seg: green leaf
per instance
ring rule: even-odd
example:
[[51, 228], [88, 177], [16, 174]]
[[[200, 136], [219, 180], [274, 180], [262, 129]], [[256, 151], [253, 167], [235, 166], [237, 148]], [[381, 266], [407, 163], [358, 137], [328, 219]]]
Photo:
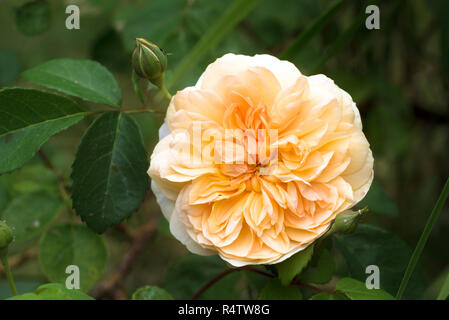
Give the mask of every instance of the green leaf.
[[108, 105], [119, 108], [121, 104], [122, 94], [120, 89], [113, 75], [103, 66], [97, 62], [89, 60], [75, 59], [63, 58], [65, 59], [57, 59], [46, 62], [24, 72], [22, 76], [29, 81], [64, 93], [78, 97], [84, 100]]
[[148, 159], [139, 128], [133, 118], [126, 114], [115, 112], [108, 112], [97, 118], [87, 130], [78, 149], [72, 171], [73, 186], [72, 195], [73, 205], [77, 213], [87, 225], [98, 233], [102, 233], [110, 226], [117, 225], [137, 210], [144, 199], [149, 186], [149, 179], [147, 174], [148, 166]]
[[[397, 292], [402, 278], [412, 253], [406, 243], [395, 235], [391, 233], [374, 226], [364, 224], [360, 224], [357, 228], [354, 233], [347, 235], [334, 235], [335, 243], [337, 247], [344, 256], [351, 277], [364, 282], [369, 275], [365, 273], [367, 265], [377, 265], [380, 270], [380, 288], [392, 294]], [[409, 299], [417, 299], [421, 298], [425, 288], [425, 280], [422, 268], [420, 268], [414, 273], [405, 296]]]
[[299, 288], [294, 286], [285, 286], [277, 279], [270, 279], [260, 293], [258, 300], [301, 300], [302, 296], [301, 292]]
[[24, 293], [26, 294], [16, 295], [18, 296], [13, 296], [9, 298], [5, 299], [6, 300], [39, 300], [39, 298], [37, 294], [33, 293]]
[[324, 284], [329, 282], [332, 278], [334, 274], [335, 270], [335, 264], [332, 256], [328, 249], [324, 249], [319, 256], [315, 264], [313, 260], [308, 266], [301, 274], [299, 278], [301, 282], [309, 283]]
[[278, 272], [279, 278], [282, 284], [285, 286], [289, 285], [292, 280], [305, 268], [311, 259], [313, 254], [313, 245], [310, 245], [305, 249], [299, 252], [292, 257], [276, 265]]
[[156, 286], [146, 286], [141, 288], [140, 288], [134, 292], [132, 296], [132, 300], [173, 300], [173, 297], [165, 290]]
[[329, 293], [325, 292], [321, 292], [309, 298], [309, 300], [333, 300], [333, 295]]
[[309, 298], [309, 300], [348, 300], [348, 298], [342, 294], [338, 293], [331, 294], [326, 292], [321, 292]]
[[81, 290], [86, 291], [90, 289], [100, 278], [106, 265], [107, 259], [107, 250], [104, 242], [102, 238], [83, 225], [62, 224], [54, 227], [46, 231], [42, 236], [39, 243], [39, 261], [42, 271], [52, 282], [65, 283], [67, 277], [66, 270], [67, 266], [71, 265], [75, 265], [79, 267], [80, 275], [80, 284]]
[[57, 283], [48, 283], [50, 284], [45, 284], [38, 287], [35, 292], [31, 293], [26, 293], [21, 295], [15, 296], [8, 298], [8, 300], [95, 300], [83, 292], [79, 290], [71, 289], [67, 289], [64, 285]]
[[8, 88], [0, 91], [0, 155], [0, 174], [11, 171], [20, 167], [26, 162], [31, 159], [44, 143], [53, 135], [73, 125], [78, 122], [84, 117], [85, 113], [76, 103], [67, 98], [54, 94], [31, 89]]
[[5, 210], [2, 217], [13, 229], [15, 240], [18, 241], [28, 239], [38, 234], [54, 219], [61, 208], [62, 204], [61, 200], [53, 196], [47, 192], [40, 191], [20, 196], [14, 199]]
[[394, 300], [394, 297], [385, 291], [381, 289], [368, 289], [364, 283], [360, 281], [350, 278], [343, 278], [337, 283], [336, 290], [341, 292], [345, 294], [352, 300]]
[[356, 205], [362, 207], [368, 206], [369, 210], [371, 211], [393, 217], [397, 217], [399, 214], [398, 209], [395, 203], [389, 196], [381, 185], [375, 180], [374, 180], [369, 190], [369, 191], [365, 197], [361, 202]]
[[15, 12], [15, 20], [17, 28], [24, 34], [28, 36], [32, 36], [37, 35], [46, 31], [50, 28], [51, 18], [51, 9], [49, 3], [45, 0], [39, 1], [32, 1], [25, 4], [19, 8]]
[[439, 294], [437, 298], [437, 300], [444, 300], [448, 298], [449, 294], [449, 272], [444, 282]]

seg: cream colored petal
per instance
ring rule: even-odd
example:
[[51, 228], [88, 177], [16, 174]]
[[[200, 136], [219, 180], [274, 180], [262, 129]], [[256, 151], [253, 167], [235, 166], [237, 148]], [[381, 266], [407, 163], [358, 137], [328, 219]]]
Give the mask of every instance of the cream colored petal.
[[357, 204], [359, 202], [365, 197], [369, 190], [373, 180], [374, 176], [374, 171], [372, 170], [369, 178], [366, 183], [354, 191], [354, 200], [353, 205]]
[[170, 219], [170, 231], [174, 237], [186, 246], [188, 250], [195, 254], [202, 255], [212, 255], [217, 254], [215, 250], [208, 249], [201, 246], [190, 236], [186, 230], [186, 226], [182, 219], [183, 214], [176, 204]]
[[249, 226], [245, 223], [240, 231], [239, 236], [235, 239], [233, 243], [227, 246], [221, 248], [220, 251], [230, 255], [233, 255], [239, 257], [247, 257], [252, 247], [255, 240], [255, 236], [253, 232]]
[[341, 176], [351, 185], [354, 190], [360, 189], [361, 188], [367, 184], [371, 178], [373, 169], [374, 159], [371, 151], [370, 149], [367, 157], [362, 167], [357, 171], [353, 173], [347, 175], [345, 174]]
[[286, 88], [294, 84], [296, 80], [301, 74], [295, 65], [287, 61], [282, 61], [275, 57], [270, 55], [262, 55], [248, 56], [229, 53], [218, 59], [207, 67], [206, 71], [201, 76], [196, 85], [199, 88], [206, 88], [215, 87], [216, 83], [223, 77], [227, 75], [235, 75], [252, 67], [262, 67], [266, 68], [272, 72], [278, 80], [282, 88]]
[[226, 108], [221, 99], [218, 95], [211, 91], [207, 90], [201, 90], [189, 88], [177, 92], [173, 99], [173, 101], [176, 112], [179, 112], [180, 110], [184, 110], [189, 113], [195, 113], [200, 115], [207, 119], [220, 123], [223, 121], [223, 115]]
[[322, 74], [319, 74], [308, 77], [309, 82], [310, 86], [310, 94], [309, 98], [316, 104], [326, 104], [332, 99], [336, 98], [339, 104], [342, 108], [342, 119], [347, 122], [354, 123], [357, 127], [361, 129], [362, 125], [359, 112], [356, 106], [351, 97], [348, 93], [341, 89], [335, 84], [333, 80]]

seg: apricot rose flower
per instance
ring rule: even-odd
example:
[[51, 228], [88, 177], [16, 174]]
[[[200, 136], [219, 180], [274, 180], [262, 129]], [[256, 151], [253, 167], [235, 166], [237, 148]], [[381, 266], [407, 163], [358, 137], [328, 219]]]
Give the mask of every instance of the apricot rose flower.
[[293, 64], [268, 55], [250, 56], [227, 54], [208, 66], [196, 85], [177, 92], [170, 103], [164, 124], [160, 130], [160, 139], [151, 157], [151, 164], [148, 172], [152, 180], [152, 189], [164, 215], [169, 220], [171, 233], [192, 252], [200, 255], [217, 254], [234, 266], [253, 264], [274, 264], [282, 261], [305, 248], [326, 232], [337, 214], [353, 206], [365, 196], [373, 180], [373, 156], [363, 132], [359, 112], [350, 95], [341, 89], [325, 75], [303, 76]]

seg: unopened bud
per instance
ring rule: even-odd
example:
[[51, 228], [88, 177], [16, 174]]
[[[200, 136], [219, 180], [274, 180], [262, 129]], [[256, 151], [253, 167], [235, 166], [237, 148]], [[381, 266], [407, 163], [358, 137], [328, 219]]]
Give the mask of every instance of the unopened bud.
[[357, 226], [359, 221], [362, 214], [368, 210], [366, 208], [359, 210], [355, 211], [347, 210], [342, 212], [338, 214], [332, 226], [328, 232], [328, 235], [335, 233], [340, 233], [347, 234], [353, 232]]
[[133, 67], [136, 74], [143, 78], [147, 79], [149, 81], [160, 88], [163, 86], [164, 78], [164, 73], [167, 68], [167, 57], [165, 53], [156, 45], [145, 40], [146, 39], [138, 38], [136, 40], [136, 46], [133, 53], [132, 60]]
[[5, 221], [0, 220], [0, 253], [5, 252], [12, 241], [13, 239], [13, 234], [12, 230], [7, 224]]

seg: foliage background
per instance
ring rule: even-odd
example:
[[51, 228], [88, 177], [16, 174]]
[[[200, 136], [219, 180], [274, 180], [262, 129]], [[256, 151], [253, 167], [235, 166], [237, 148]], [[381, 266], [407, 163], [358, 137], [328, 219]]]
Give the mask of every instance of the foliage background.
[[[335, 16], [298, 52], [288, 57], [306, 76], [318, 71], [332, 77], [337, 84], [352, 95], [362, 115], [365, 133], [371, 144], [375, 159], [375, 184], [365, 202], [373, 211], [362, 220], [393, 232], [413, 248], [449, 172], [449, 19], [449, 2], [442, 0], [380, 1], [381, 30], [366, 30], [363, 23], [346, 37], [338, 51], [332, 52], [331, 48], [364, 12], [368, 1], [346, 1]], [[32, 37], [22, 33], [15, 17], [15, 8], [28, 1], [2, 0], [0, 4], [0, 87], [11, 86], [32, 87], [19, 76], [22, 71], [54, 58], [86, 58], [98, 61], [111, 70], [123, 91], [123, 105], [131, 110], [140, 104], [132, 89], [130, 57], [136, 36], [142, 36], [156, 43], [170, 53], [168, 77], [201, 36], [230, 3], [218, 0], [81, 0], [73, 1], [49, 0], [51, 17], [48, 30]], [[331, 1], [299, 0], [261, 0], [255, 9], [212, 50], [171, 91], [193, 84], [207, 65], [226, 52], [246, 54], [268, 53], [279, 56], [297, 37], [300, 33], [330, 5]], [[219, 260], [189, 255], [184, 247], [169, 235], [166, 222], [161, 219], [157, 231], [137, 257], [118, 291], [107, 296], [111, 298], [129, 297], [136, 288], [149, 284], [165, 287], [177, 298], [189, 298], [202, 284], [225, 267]], [[36, 156], [29, 164], [13, 173], [0, 176], [0, 215], [16, 197], [41, 189], [57, 193], [54, 174]], [[448, 269], [449, 218], [447, 205], [434, 229], [421, 259], [428, 286], [422, 297], [430, 298], [435, 296]], [[125, 223], [126, 229], [111, 229], [105, 234], [109, 255], [107, 266], [101, 278], [107, 280], [132, 243], [123, 231], [135, 230], [160, 210], [151, 194], [139, 211]], [[85, 119], [74, 127], [57, 135], [44, 145], [44, 149], [68, 183], [75, 152], [82, 134], [89, 125], [90, 119]], [[19, 260], [24, 249], [30, 254], [14, 270], [19, 291], [30, 291], [47, 280], [40, 270], [35, 253], [36, 239], [15, 242], [11, 251]], [[209, 290], [203, 298], [253, 298], [264, 284], [258, 275], [235, 273]], [[141, 127], [149, 155], [157, 140], [157, 131], [164, 118], [158, 114], [145, 114], [135, 118]], [[76, 3], [81, 8], [81, 30], [65, 29], [65, 6]], [[349, 269], [336, 251], [337, 274], [344, 275]], [[0, 299], [10, 295], [6, 281], [0, 281]], [[79, 219], [68, 214], [60, 214], [54, 223]], [[157, 103], [156, 95], [151, 95], [149, 103]], [[93, 109], [98, 107], [79, 100]], [[198, 262], [204, 267], [198, 272]], [[181, 273], [184, 280], [177, 283]]]

